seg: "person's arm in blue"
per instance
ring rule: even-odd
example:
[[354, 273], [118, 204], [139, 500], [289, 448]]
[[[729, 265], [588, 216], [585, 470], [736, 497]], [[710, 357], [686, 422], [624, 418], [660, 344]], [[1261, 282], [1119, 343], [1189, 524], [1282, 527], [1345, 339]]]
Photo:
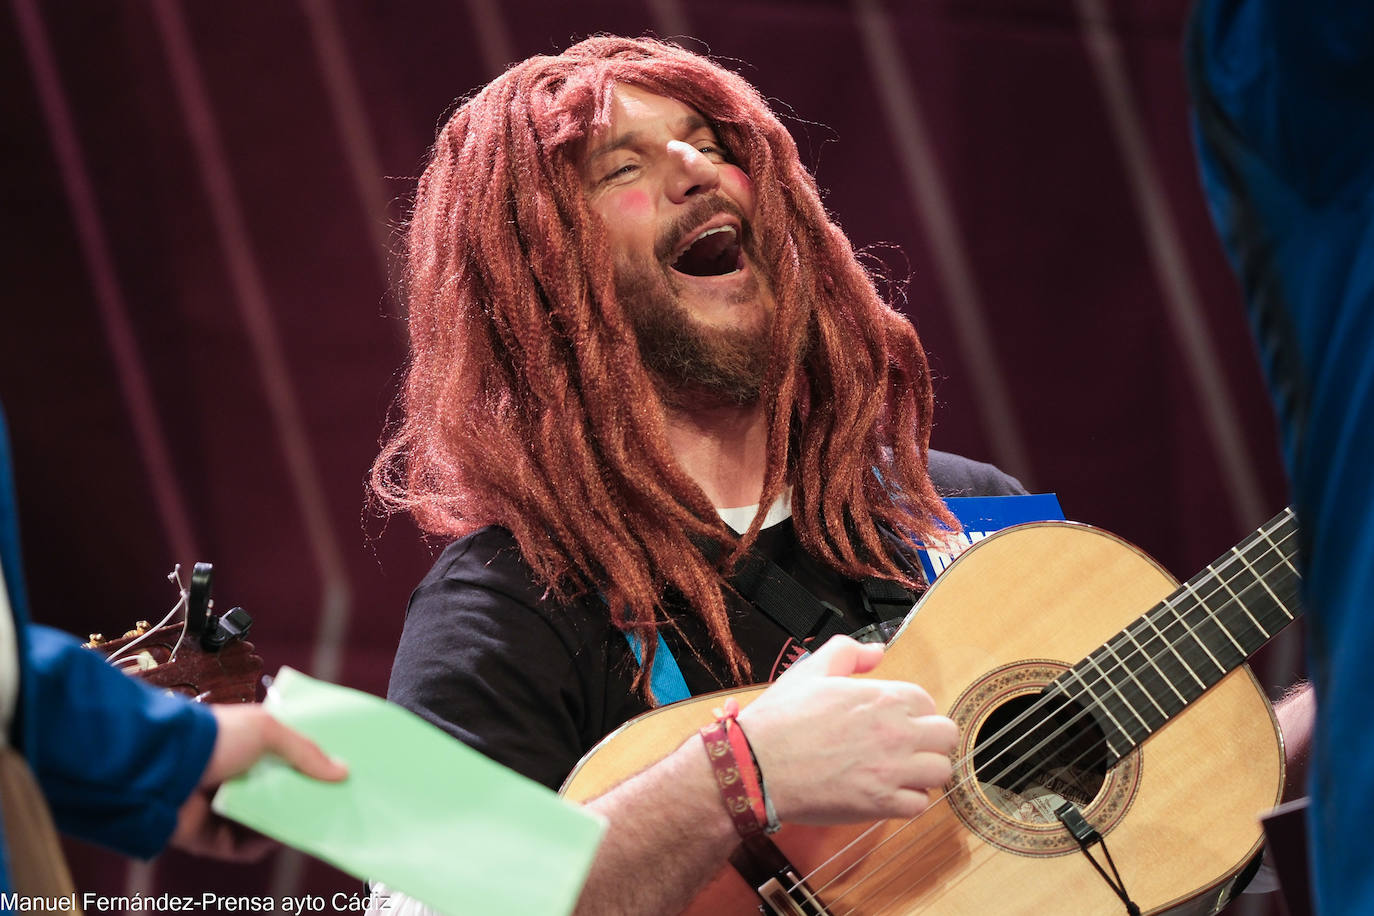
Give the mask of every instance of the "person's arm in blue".
[[1309, 670], [1318, 699], [1311, 762], [1309, 823], [1318, 913], [1374, 912], [1374, 874], [1367, 866], [1374, 852], [1365, 821], [1374, 803], [1374, 734], [1368, 727], [1374, 708], [1374, 614], [1369, 613], [1374, 594], [1374, 5], [1332, 0], [1207, 0], [1196, 8], [1186, 47], [1203, 182], [1216, 224], [1240, 281], [1278, 417], [1285, 461], [1301, 526]]
[[21, 722], [24, 739], [20, 748], [28, 759], [60, 830], [141, 857], [151, 857], [164, 846], [176, 826], [178, 810], [199, 784], [209, 762], [218, 731], [211, 708], [150, 689], [109, 666], [100, 654], [82, 648], [74, 638], [43, 626], [27, 626]]

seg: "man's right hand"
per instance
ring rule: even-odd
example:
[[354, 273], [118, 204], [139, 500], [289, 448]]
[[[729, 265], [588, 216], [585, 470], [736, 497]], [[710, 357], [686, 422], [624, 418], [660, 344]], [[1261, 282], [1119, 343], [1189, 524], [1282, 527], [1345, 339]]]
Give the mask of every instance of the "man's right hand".
[[951, 755], [957, 743], [957, 728], [950, 719], [936, 714], [934, 701], [924, 689], [910, 682], [848, 677], [874, 669], [882, 657], [884, 647], [838, 636], [795, 665], [739, 714], [739, 721], [749, 739], [780, 821], [819, 824], [844, 823], [895, 817], [912, 818], [929, 806], [929, 791], [945, 784], [951, 776]]

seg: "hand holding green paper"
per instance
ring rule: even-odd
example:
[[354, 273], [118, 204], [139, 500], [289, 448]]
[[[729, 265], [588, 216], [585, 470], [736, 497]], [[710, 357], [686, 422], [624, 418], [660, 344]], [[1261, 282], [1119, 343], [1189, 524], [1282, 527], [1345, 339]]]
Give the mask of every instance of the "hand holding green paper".
[[240, 778], [225, 784], [214, 799], [214, 810], [365, 880], [379, 881], [444, 913], [494, 912], [556, 914], [572, 911], [604, 828], [603, 820], [471, 749], [411, 713], [370, 694], [318, 681], [283, 667], [264, 702], [273, 715], [349, 766], [349, 777], [339, 784], [311, 780], [278, 759], [265, 759]]

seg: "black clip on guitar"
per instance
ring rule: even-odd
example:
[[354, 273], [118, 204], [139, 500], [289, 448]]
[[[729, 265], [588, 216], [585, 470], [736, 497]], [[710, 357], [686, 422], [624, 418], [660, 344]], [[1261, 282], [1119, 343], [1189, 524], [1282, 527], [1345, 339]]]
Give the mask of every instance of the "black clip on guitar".
[[246, 638], [252, 623], [252, 617], [240, 607], [233, 608], [218, 619], [213, 616], [213, 602], [211, 596], [213, 568], [211, 563], [197, 562], [194, 566], [187, 599], [186, 625], [188, 634], [207, 652], [218, 652], [229, 640]]

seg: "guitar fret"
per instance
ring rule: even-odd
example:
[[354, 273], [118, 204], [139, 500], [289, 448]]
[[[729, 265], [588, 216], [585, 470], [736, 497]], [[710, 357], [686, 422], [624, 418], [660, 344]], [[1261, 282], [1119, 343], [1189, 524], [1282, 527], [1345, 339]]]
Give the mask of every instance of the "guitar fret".
[[[1239, 597], [1236, 593], [1231, 591], [1231, 584], [1216, 574], [1216, 570], [1212, 570], [1212, 564], [1208, 563], [1205, 568], [1216, 577], [1216, 579], [1227, 592], [1235, 602], [1239, 602]], [[1245, 650], [1231, 634], [1231, 630], [1221, 625], [1220, 620], [1217, 624], [1217, 626], [1235, 648], [1243, 658], [1246, 654]], [[1192, 582], [1187, 582], [1182, 587], [1187, 589], [1198, 603], [1206, 608], [1206, 603], [1198, 593], [1197, 588]], [[1241, 610], [1245, 610], [1242, 605]]]
[[1145, 728], [1145, 734], [1149, 734], [1153, 728], [1140, 714], [1133, 704], [1127, 700], [1121, 686], [1112, 681], [1095, 657], [1091, 655], [1084, 660], [1096, 668], [1102, 680], [1109, 685], [1116, 694], [1121, 703]]
[[1123, 633], [1137, 648], [1137, 650], [1158, 673], [1161, 679], [1179, 699], [1181, 708], [1189, 702], [1177, 688], [1171, 678], [1161, 668], [1156, 657], [1151, 655], [1130, 631], [1129, 626]]
[[1162, 602], [1151, 615], [1152, 623], [1160, 630], [1184, 670], [1178, 672], [1180, 688], [1190, 702], [1202, 694], [1212, 682], [1217, 669], [1215, 665], [1207, 666], [1208, 660], [1200, 650], [1198, 639], [1170, 605]]
[[[1218, 624], [1232, 641], [1238, 643], [1238, 649], [1243, 656], [1247, 656], [1261, 646], [1275, 630], [1263, 608], [1264, 597], [1253, 592], [1257, 582], [1251, 581], [1237, 589], [1234, 585], [1238, 578], [1233, 576], [1230, 580], [1222, 579], [1218, 574], [1218, 579], [1227, 596], [1226, 602], [1214, 612]], [[1252, 604], [1260, 608], [1258, 616], [1251, 609]]]
[[[1184, 612], [1184, 621], [1207, 652], [1219, 665], [1219, 675], [1223, 676], [1243, 662], [1248, 654], [1235, 638], [1236, 628], [1227, 624], [1233, 624], [1234, 609], [1228, 605], [1213, 610], [1202, 604], [1198, 604]], [[1244, 638], [1246, 633], [1243, 628], [1239, 633]]]
[[1206, 642], [1199, 637], [1194, 629], [1179, 610], [1166, 600], [1165, 606], [1174, 612], [1175, 619], [1180, 623], [1192, 638], [1195, 643], [1217, 668], [1219, 672], [1223, 674], [1230, 669], [1220, 662], [1207, 646]]
[[[1272, 588], [1285, 597], [1265, 613], [1261, 612], [1264, 619], [1266, 631], [1272, 633], [1277, 632], [1296, 618], [1298, 612], [1290, 609], [1289, 604], [1300, 602], [1299, 591], [1301, 578], [1297, 573], [1287, 570], [1267, 577]], [[1280, 564], [1276, 563], [1273, 568], [1278, 571]]]
[[1199, 687], [1205, 689], [1207, 685], [1205, 683], [1171, 643], [1149, 614], [1147, 614], [1144, 619], [1152, 627], [1172, 653], [1179, 661], [1197, 683]]
[[[1249, 573], [1251, 581], [1241, 586], [1242, 593], [1257, 581], [1264, 583], [1245, 559], [1243, 554], [1239, 554], [1234, 547], [1233, 550], [1239, 557]], [[1245, 603], [1236, 595], [1236, 605], [1259, 631], [1263, 632], [1264, 628], [1259, 622], [1250, 612]], [[1240, 578], [1240, 572], [1230, 580], [1222, 579], [1223, 585], [1230, 591], [1230, 582]], [[1270, 591], [1271, 598], [1273, 596], [1272, 590]]]
[[1153, 629], [1154, 634], [1146, 646], [1148, 650], [1159, 662], [1159, 666], [1175, 692], [1183, 696], [1186, 705], [1196, 694], [1188, 680], [1189, 670], [1184, 659], [1170, 640], [1152, 621], [1141, 621]]
[[[1255, 571], [1252, 565], [1237, 548], [1232, 548], [1231, 552], [1237, 556], [1255, 579], [1265, 590], [1273, 600], [1276, 605], [1287, 612], [1286, 605], [1278, 597], [1264, 580]], [[1272, 635], [1252, 616], [1242, 603], [1240, 607], [1260, 631], [1264, 632], [1266, 636]], [[1293, 615], [1289, 614], [1289, 620]]]
[[[1231, 600], [1239, 605], [1240, 603], [1240, 597], [1231, 587], [1229, 582], [1216, 571], [1212, 564], [1207, 564], [1206, 570], [1213, 575], [1230, 596]], [[1245, 649], [1235, 639], [1228, 628], [1222, 627], [1222, 631], [1242, 654], [1246, 654]]]
[[1298, 584], [1302, 579], [1286, 558], [1280, 556], [1263, 576], [1263, 582], [1270, 594], [1284, 596], [1274, 598], [1274, 604], [1266, 609], [1261, 607], [1260, 616], [1264, 618], [1262, 625], [1266, 632], [1276, 632], [1296, 618], [1296, 612], [1289, 608], [1289, 603], [1298, 600]]
[[[1267, 530], [1262, 526], [1258, 532], [1260, 537], [1267, 542], [1282, 562], [1288, 566], [1290, 571], [1296, 575], [1300, 575], [1297, 568], [1273, 540], [1271, 536], [1275, 531], [1286, 523], [1296, 523], [1296, 516], [1292, 509], [1288, 508], [1280, 517], [1281, 521], [1276, 524], [1273, 529]], [[1284, 607], [1285, 613], [1288, 608]]]
[[[1144, 684], [1139, 677], [1113, 648], [1109, 642], [1102, 648], [1116, 660], [1115, 670], [1124, 671], [1129, 678], [1135, 682], [1140, 692], [1160, 712], [1161, 722], [1150, 725], [1135, 709], [1131, 709], [1140, 720], [1152, 730], [1157, 727], [1169, 718], [1169, 714], [1163, 709], [1155, 699], [1151, 691]], [[1098, 665], [1100, 671], [1102, 666]]]
[[[1120, 734], [1130, 740], [1130, 735], [1106, 706], [1100, 700], [1079, 674], [1076, 668], [1071, 668], [1067, 673], [1073, 675], [1082, 686], [1085, 693], [1094, 701], [1094, 705], [1102, 710], [1115, 726]], [[1122, 753], [1112, 743], [1111, 738], [1107, 737], [1106, 742], [1111, 752], [1119, 757]]]

